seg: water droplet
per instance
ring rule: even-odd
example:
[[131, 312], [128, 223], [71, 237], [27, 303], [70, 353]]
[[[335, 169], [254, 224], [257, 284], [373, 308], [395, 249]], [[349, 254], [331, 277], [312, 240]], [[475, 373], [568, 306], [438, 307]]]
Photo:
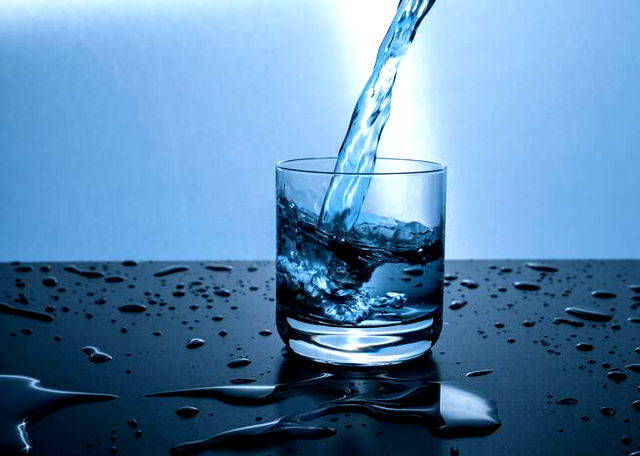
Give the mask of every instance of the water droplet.
[[85, 278], [100, 278], [104, 277], [104, 274], [98, 271], [93, 270], [89, 269], [85, 269], [81, 270], [74, 265], [71, 265], [64, 268], [65, 271], [81, 276]]
[[607, 377], [611, 380], [618, 382], [625, 381], [623, 380], [627, 379], [627, 375], [623, 372], [619, 370], [612, 370], [607, 373]]
[[627, 320], [632, 323], [640, 323], [640, 317], [628, 317]]
[[212, 271], [219, 272], [231, 272], [233, 268], [232, 266], [226, 265], [206, 265], [205, 268]]
[[553, 319], [553, 323], [556, 324], [566, 324], [575, 327], [582, 327], [584, 326], [584, 322], [577, 320], [568, 318], [558, 317]]
[[640, 373], [640, 363], [632, 363], [634, 364], [629, 364], [625, 366], [626, 368], [627, 369], [631, 371], [636, 373]]
[[576, 344], [576, 349], [583, 352], [592, 351], [594, 347], [591, 344], [587, 343], [581, 342]]
[[508, 338], [507, 341], [509, 343], [515, 343], [516, 341], [516, 339], [511, 337], [512, 338]]
[[138, 303], [129, 303], [131, 304], [126, 304], [118, 307], [118, 310], [125, 313], [140, 313], [145, 312], [147, 308], [144, 304]]
[[56, 277], [50, 276], [48, 277], [47, 277], [42, 280], [42, 284], [48, 287], [55, 287], [58, 285], [58, 281]]
[[599, 410], [602, 415], [607, 417], [611, 417], [616, 415], [616, 411], [613, 408], [609, 407], [601, 407]]
[[632, 406], [635, 410], [640, 411], [640, 400], [635, 400], [637, 401], [632, 402]]
[[566, 397], [562, 399], [561, 399], [558, 401], [556, 401], [556, 404], [563, 405], [576, 405], [578, 402], [578, 400], [574, 398], [570, 397]]
[[517, 281], [513, 283], [513, 285], [516, 289], [528, 291], [532, 291], [539, 290], [540, 286], [534, 283], [529, 282]]
[[135, 429], [134, 434], [135, 437], [139, 439], [140, 438], [143, 436], [143, 433], [141, 429]]
[[162, 277], [173, 274], [189, 271], [191, 269], [187, 266], [181, 265], [173, 265], [165, 268], [155, 273], [154, 274], [155, 277]]
[[504, 328], [505, 326], [505, 324], [501, 322], [495, 322], [494, 325], [494, 327], [499, 328]]
[[15, 268], [16, 273], [17, 272], [24, 273], [33, 271], [34, 268], [31, 266], [25, 265], [27, 266], [20, 266]]
[[107, 362], [113, 359], [113, 357], [107, 353], [103, 352], [96, 347], [92, 346], [86, 346], [82, 348], [83, 352], [88, 355], [88, 359], [92, 362], [98, 364]]
[[595, 290], [591, 292], [591, 295], [596, 298], [603, 299], [611, 299], [616, 297], [617, 296], [615, 293], [605, 290]]
[[482, 370], [476, 370], [468, 372], [464, 375], [467, 377], [473, 377], [484, 376], [489, 374], [493, 372], [491, 369], [486, 369]]
[[134, 267], [139, 265], [139, 262], [134, 260], [126, 260], [121, 263], [121, 264], [126, 267]]
[[261, 330], [259, 331], [259, 335], [264, 336], [268, 336], [272, 335], [272, 331], [267, 329], [263, 330]]
[[55, 317], [46, 313], [35, 311], [13, 306], [0, 302], [0, 313], [10, 314], [12, 315], [30, 318], [37, 320], [46, 322], [50, 322], [54, 321]]
[[535, 322], [530, 320], [525, 320], [522, 322], [522, 326], [527, 327], [533, 327], [535, 324]]
[[478, 288], [479, 284], [475, 281], [470, 279], [463, 279], [460, 283], [460, 285], [469, 289], [473, 289]]
[[464, 300], [454, 300], [449, 306], [450, 309], [452, 310], [456, 310], [460, 309], [466, 305], [468, 301]]
[[224, 289], [214, 290], [214, 294], [221, 297], [227, 297], [231, 296], [231, 294], [228, 290]]
[[445, 274], [444, 276], [444, 280], [451, 281], [457, 280], [457, 275], [453, 274]]
[[633, 291], [637, 293], [640, 293], [640, 284], [632, 284], [627, 286]]
[[119, 275], [113, 275], [111, 276], [107, 276], [104, 280], [108, 283], [120, 283], [125, 281], [127, 279], [123, 276]]
[[256, 381], [256, 379], [252, 378], [233, 378], [235, 379], [231, 379], [230, 382], [232, 384], [245, 384], [252, 383]]
[[201, 338], [193, 338], [187, 343], [186, 348], [191, 349], [199, 348], [205, 344], [205, 341]]
[[530, 263], [525, 263], [525, 266], [532, 269], [543, 272], [556, 272], [559, 270], [555, 267], [551, 266], [545, 264], [529, 262]]
[[139, 424], [137, 420], [133, 418], [128, 418], [127, 420], [127, 424], [128, 426], [133, 428], [138, 427]]
[[178, 408], [175, 413], [180, 417], [183, 418], [191, 418], [196, 416], [200, 411], [198, 408], [191, 406], [185, 406]]
[[245, 357], [240, 357], [242, 358], [237, 358], [227, 363], [227, 366], [231, 368], [238, 368], [247, 366], [251, 364], [251, 360]]
[[217, 315], [210, 318], [212, 319], [210, 320], [215, 321], [221, 321], [225, 318], [221, 315]]
[[597, 310], [579, 307], [567, 307], [564, 311], [571, 315], [585, 320], [597, 322], [606, 322], [612, 319], [611, 315], [606, 314]]

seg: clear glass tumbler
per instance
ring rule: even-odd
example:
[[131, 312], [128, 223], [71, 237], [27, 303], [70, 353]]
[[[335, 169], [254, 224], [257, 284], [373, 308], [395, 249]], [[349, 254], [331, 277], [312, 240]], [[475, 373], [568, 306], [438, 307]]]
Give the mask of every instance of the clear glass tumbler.
[[[438, 163], [406, 159], [377, 158], [374, 172], [369, 174], [334, 174], [335, 158], [305, 158], [279, 162], [276, 166], [277, 262], [276, 318], [279, 334], [292, 351], [306, 358], [325, 363], [351, 365], [384, 365], [400, 363], [427, 353], [438, 338], [442, 328], [446, 168]], [[355, 223], [350, 229], [338, 231], [318, 222], [326, 193], [332, 179], [364, 179], [368, 184], [366, 196]]]

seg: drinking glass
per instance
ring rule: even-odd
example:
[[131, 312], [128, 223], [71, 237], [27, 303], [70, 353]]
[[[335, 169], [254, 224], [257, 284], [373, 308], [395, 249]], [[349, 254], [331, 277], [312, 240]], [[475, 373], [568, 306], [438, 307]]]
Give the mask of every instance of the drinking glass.
[[[277, 162], [276, 170], [277, 262], [276, 318], [278, 331], [282, 339], [294, 353], [318, 362], [347, 365], [386, 365], [400, 363], [420, 356], [429, 351], [440, 335], [442, 325], [446, 168], [438, 163], [411, 159], [377, 158], [373, 173], [334, 173], [336, 158], [302, 158]], [[350, 229], [320, 221], [327, 190], [334, 179], [361, 179], [367, 193], [361, 208], [345, 207], [347, 211], [359, 211], [355, 223]]]

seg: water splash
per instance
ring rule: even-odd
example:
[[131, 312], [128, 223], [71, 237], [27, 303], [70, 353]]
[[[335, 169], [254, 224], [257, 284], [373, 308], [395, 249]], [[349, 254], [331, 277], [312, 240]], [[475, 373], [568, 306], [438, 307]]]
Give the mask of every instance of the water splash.
[[371, 173], [374, 169], [378, 145], [382, 131], [389, 117], [392, 91], [399, 66], [411, 43], [422, 20], [434, 4], [436, 0], [401, 0], [394, 18], [379, 48], [372, 73], [361, 94], [354, 109], [346, 135], [339, 151], [334, 173], [344, 173], [334, 175], [325, 196], [318, 224], [331, 232], [349, 232], [354, 225], [358, 217], [367, 192], [371, 177], [364, 175], [354, 176], [353, 174]]
[[248, 406], [278, 402], [291, 397], [323, 393], [335, 397], [310, 410], [291, 414], [266, 423], [241, 427], [222, 432], [206, 439], [178, 444], [171, 449], [172, 454], [191, 454], [218, 447], [255, 447], [297, 439], [322, 438], [331, 436], [336, 432], [331, 427], [314, 425], [310, 422], [323, 416], [336, 413], [353, 411], [363, 413], [383, 421], [414, 423], [423, 425], [433, 435], [444, 437], [459, 437], [489, 435], [500, 426], [495, 403], [473, 392], [453, 384], [429, 381], [424, 378], [395, 378], [382, 374], [363, 375], [356, 379], [346, 379], [334, 374], [324, 374], [319, 376], [297, 382], [268, 385], [228, 385], [162, 392], [149, 395], [155, 397], [185, 396], [214, 398], [226, 403]]

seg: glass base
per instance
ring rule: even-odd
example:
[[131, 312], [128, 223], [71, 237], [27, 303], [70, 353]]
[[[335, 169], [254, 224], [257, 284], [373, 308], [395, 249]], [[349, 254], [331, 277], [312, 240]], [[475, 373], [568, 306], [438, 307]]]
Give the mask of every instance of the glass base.
[[324, 325], [300, 320], [287, 315], [282, 312], [277, 313], [277, 327], [282, 339], [294, 353], [308, 359], [318, 362], [338, 365], [359, 366], [377, 366], [399, 364], [419, 357], [427, 353], [438, 338], [441, 328], [441, 317], [434, 325], [434, 317], [408, 323], [374, 327], [347, 327]]

